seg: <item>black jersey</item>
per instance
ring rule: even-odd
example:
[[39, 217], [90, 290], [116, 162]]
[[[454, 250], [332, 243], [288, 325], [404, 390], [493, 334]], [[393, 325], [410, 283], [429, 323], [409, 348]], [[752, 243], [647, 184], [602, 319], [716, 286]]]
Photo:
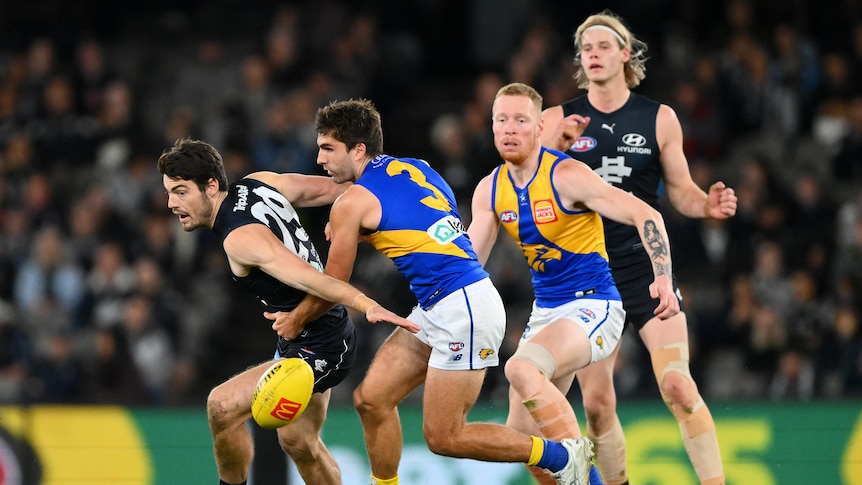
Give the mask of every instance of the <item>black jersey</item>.
[[[231, 184], [228, 189], [228, 194], [217, 214], [213, 230], [223, 241], [231, 231], [248, 224], [264, 224], [292, 252], [322, 272], [323, 266], [319, 255], [301, 224], [295, 210], [286, 198], [274, 188], [258, 180], [246, 178]], [[291, 311], [306, 296], [305, 292], [285, 284], [257, 268], [253, 268], [246, 277], [231, 276], [241, 287], [257, 296], [267, 311]], [[313, 341], [318, 349], [330, 343], [337, 348], [343, 346], [344, 332], [352, 332], [353, 326], [349, 319], [345, 308], [341, 305], [335, 305], [323, 316], [307, 325], [303, 334], [292, 342], [298, 343]], [[333, 331], [334, 327], [342, 327], [342, 331]]]
[[[562, 104], [564, 115], [577, 114], [590, 117], [590, 122], [582, 135], [567, 152], [571, 156], [586, 163], [607, 182], [634, 195], [658, 210], [659, 206], [658, 188], [662, 177], [659, 146], [656, 137], [656, 122], [660, 103], [631, 92], [629, 99], [623, 107], [612, 113], [603, 113], [593, 107], [585, 95]], [[631, 323], [639, 331], [652, 317], [657, 301], [649, 295], [649, 286], [654, 279], [652, 262], [645, 250], [635, 227], [604, 218], [606, 245], [613, 276], [621, 295], [626, 314], [627, 323]], [[674, 287], [682, 312], [684, 307], [674, 279]]]
[[[567, 152], [570, 156], [587, 164], [607, 182], [636, 196], [655, 208], [659, 209], [658, 187], [662, 176], [662, 169], [659, 157], [659, 148], [656, 136], [656, 120], [660, 104], [638, 94], [631, 93], [629, 99], [623, 107], [611, 113], [600, 112], [591, 105], [585, 95], [562, 104], [564, 116], [575, 114], [590, 117], [590, 122], [582, 135]], [[612, 268], [625, 267], [644, 257], [645, 252], [636, 228], [604, 218], [606, 244]]]

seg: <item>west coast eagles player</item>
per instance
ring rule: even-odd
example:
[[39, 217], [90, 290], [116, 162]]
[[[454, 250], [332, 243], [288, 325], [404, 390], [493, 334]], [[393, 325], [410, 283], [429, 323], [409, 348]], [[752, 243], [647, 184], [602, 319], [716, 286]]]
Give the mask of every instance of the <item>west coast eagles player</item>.
[[[479, 395], [487, 367], [497, 365], [506, 319], [501, 297], [477, 259], [460, 218], [452, 189], [428, 163], [414, 158], [397, 158], [383, 154], [383, 139], [380, 115], [369, 100], [350, 100], [330, 103], [317, 112], [318, 162], [336, 182], [355, 182], [333, 205], [330, 216], [331, 242], [326, 272], [346, 281], [351, 275], [359, 241], [364, 239], [389, 258], [406, 278], [419, 303], [408, 318], [422, 327], [415, 335], [397, 328], [379, 348], [364, 380], [354, 392], [354, 403], [362, 422], [372, 474], [371, 483], [377, 485], [397, 484], [402, 447], [402, 435], [397, 405], [416, 388], [424, 384], [423, 433], [430, 450], [440, 455], [496, 462], [522, 462], [555, 472], [556, 484], [585, 485], [584, 473], [588, 474], [591, 449], [584, 439], [547, 440], [495, 423], [468, 422], [466, 417]], [[309, 304], [309, 314], [320, 312], [319, 301]]]
[[[505, 372], [511, 386], [508, 425], [524, 432], [539, 432], [550, 440], [582, 436], [577, 419], [565, 395], [571, 384], [575, 371], [606, 358], [614, 351], [621, 337], [625, 315], [619, 293], [611, 276], [605, 245], [601, 215], [635, 227], [651, 259], [654, 282], [649, 286], [653, 297], [660, 301], [654, 313], [660, 318], [669, 318], [680, 310], [673, 292], [670, 251], [662, 217], [656, 210], [633, 196], [606, 183], [586, 165], [558, 151], [540, 145], [542, 96], [527, 84], [514, 83], [502, 87], [497, 93], [492, 110], [492, 127], [495, 145], [504, 162], [478, 184], [472, 200], [472, 222], [468, 231], [480, 260], [485, 263], [496, 240], [500, 226], [519, 244], [530, 267], [535, 296], [532, 312], [517, 350], [507, 362]], [[530, 471], [540, 483], [552, 483], [546, 473], [533, 467]], [[601, 483], [594, 469], [590, 469], [593, 483]]]

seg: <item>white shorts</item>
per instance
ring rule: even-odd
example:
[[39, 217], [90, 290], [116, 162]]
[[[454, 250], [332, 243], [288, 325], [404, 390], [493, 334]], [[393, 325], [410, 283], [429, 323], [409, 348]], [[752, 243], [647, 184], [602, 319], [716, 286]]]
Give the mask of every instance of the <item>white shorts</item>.
[[525, 329], [521, 342], [528, 341], [545, 327], [551, 323], [561, 319], [565, 319], [573, 322], [583, 329], [590, 341], [592, 350], [591, 363], [602, 359], [611, 354], [620, 341], [625, 321], [625, 311], [620, 300], [606, 300], [581, 298], [554, 308], [541, 308], [536, 306], [534, 302], [530, 318]]
[[497, 366], [499, 362], [499, 350], [505, 334], [506, 319], [505, 310], [501, 297], [490, 279], [486, 278], [456, 291], [442, 299], [426, 311], [416, 306], [407, 319], [420, 325], [420, 331], [414, 335], [422, 342], [432, 348], [428, 366], [444, 370], [469, 370]]

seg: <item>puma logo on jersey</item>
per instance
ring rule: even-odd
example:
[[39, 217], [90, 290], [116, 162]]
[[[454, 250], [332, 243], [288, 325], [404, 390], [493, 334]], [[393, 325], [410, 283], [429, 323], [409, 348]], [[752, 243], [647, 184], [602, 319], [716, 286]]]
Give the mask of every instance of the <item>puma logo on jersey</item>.
[[603, 129], [607, 129], [611, 134], [615, 134], [614, 133], [615, 122], [610, 125], [603, 123], [601, 127]]

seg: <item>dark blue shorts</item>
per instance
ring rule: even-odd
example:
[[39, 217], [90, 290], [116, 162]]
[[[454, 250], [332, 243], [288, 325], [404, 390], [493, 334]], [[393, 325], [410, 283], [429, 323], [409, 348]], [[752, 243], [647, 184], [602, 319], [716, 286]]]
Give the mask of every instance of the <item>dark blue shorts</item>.
[[[612, 267], [612, 274], [621, 296], [626, 315], [626, 327], [631, 325], [639, 332], [648, 321], [655, 317], [653, 313], [657, 306], [659, 301], [650, 297], [649, 286], [655, 280], [651, 262], [644, 251], [643, 258], [639, 257], [635, 260], [628, 258], [628, 265], [617, 267]], [[673, 281], [673, 288], [680, 302], [680, 310], [684, 311], [681, 296], [674, 276]]]
[[[326, 322], [327, 334], [325, 338], [317, 338], [313, 335], [291, 341], [279, 338], [276, 357], [296, 357], [301, 358], [310, 364], [315, 376], [314, 392], [323, 392], [337, 385], [347, 377], [356, 360], [356, 348], [357, 342], [353, 322], [345, 312], [342, 320], [335, 322]], [[310, 325], [318, 323], [313, 321]]]

